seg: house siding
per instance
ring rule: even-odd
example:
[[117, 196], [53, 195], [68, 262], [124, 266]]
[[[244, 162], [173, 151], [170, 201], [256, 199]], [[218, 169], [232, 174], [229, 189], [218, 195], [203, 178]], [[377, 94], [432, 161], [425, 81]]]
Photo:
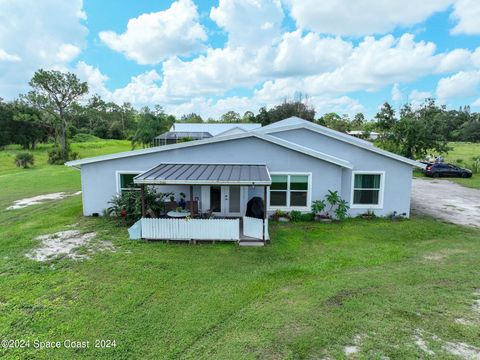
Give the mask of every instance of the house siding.
[[[341, 185], [341, 189], [340, 193], [343, 199], [350, 203], [352, 192], [352, 171], [381, 171], [385, 172], [385, 179], [383, 209], [373, 209], [376, 215], [381, 216], [386, 216], [391, 214], [395, 211], [399, 214], [405, 213], [408, 218], [410, 214], [410, 204], [412, 177], [412, 166], [408, 164], [387, 157], [330, 137], [305, 129], [295, 129], [271, 133], [270, 135], [322, 152], [341, 158], [350, 162], [354, 165], [353, 169], [342, 169]], [[355, 216], [366, 212], [370, 207], [366, 206], [362, 208], [350, 209], [349, 214]]]
[[[339, 166], [295, 151], [258, 138], [245, 138], [176, 149], [86, 164], [81, 165], [81, 173], [83, 192], [83, 213], [88, 216], [94, 213], [102, 214], [104, 209], [108, 207], [108, 203], [117, 192], [116, 171], [145, 171], [163, 162], [208, 163], [247, 163], [266, 164], [270, 172], [307, 172], [312, 174], [312, 200], [323, 198], [329, 190], [342, 191], [343, 168]], [[249, 198], [259, 193], [259, 187], [248, 190]], [[201, 196], [201, 187], [194, 187], [194, 196]], [[161, 191], [170, 192], [175, 191], [174, 187], [164, 186]], [[183, 187], [182, 190], [188, 195], [188, 188]]]

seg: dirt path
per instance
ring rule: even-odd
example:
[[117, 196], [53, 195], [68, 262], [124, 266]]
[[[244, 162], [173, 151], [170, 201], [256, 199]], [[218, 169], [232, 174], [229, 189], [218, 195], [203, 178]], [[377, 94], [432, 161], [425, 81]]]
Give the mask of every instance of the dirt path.
[[414, 178], [412, 186], [412, 200], [411, 204], [413, 213], [424, 214], [432, 216], [441, 220], [457, 224], [480, 227], [480, 190], [464, 187], [448, 180], [431, 180]]

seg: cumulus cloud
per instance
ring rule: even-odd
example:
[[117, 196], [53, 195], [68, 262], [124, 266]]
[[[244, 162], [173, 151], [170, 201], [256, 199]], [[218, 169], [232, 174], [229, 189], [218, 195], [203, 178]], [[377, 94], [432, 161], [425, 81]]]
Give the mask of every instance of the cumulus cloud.
[[13, 62], [21, 61], [21, 59], [18, 55], [14, 54], [7, 53], [5, 50], [1, 49], [0, 50], [0, 61]]
[[451, 76], [440, 79], [437, 85], [436, 92], [436, 96], [442, 101], [449, 99], [464, 97], [470, 97], [475, 95], [478, 93], [480, 82], [480, 71], [461, 71]]
[[32, 0], [19, 1], [11, 0], [1, 0], [0, 8], [0, 96], [7, 98], [12, 98], [28, 89], [28, 82], [35, 71], [39, 68], [49, 68], [66, 69], [71, 61], [78, 55], [85, 44], [85, 38], [88, 31], [84, 24], [85, 17], [81, 0], [64, 1], [60, 0], [44, 0], [40, 1]]
[[276, 57], [273, 64], [274, 70], [285, 75], [306, 75], [326, 71], [330, 71], [343, 64], [353, 50], [352, 44], [339, 38], [321, 37], [318, 34], [309, 32], [303, 37], [301, 30], [284, 33], [281, 41], [278, 46]]
[[148, 14], [143, 14], [136, 18], [132, 18], [128, 22], [126, 31], [120, 35], [112, 31], [103, 31], [99, 33], [100, 40], [113, 50], [123, 53], [128, 58], [134, 60], [140, 64], [156, 64], [173, 55], [188, 55], [203, 49], [202, 42], [206, 40], [207, 36], [203, 27], [198, 21], [199, 16], [195, 4], [190, 0], [177, 0], [167, 10]]
[[410, 92], [408, 100], [411, 105], [415, 108], [418, 107], [424, 103], [427, 98], [431, 98], [432, 97], [432, 93], [428, 91], [420, 91], [416, 89], [415, 89]]
[[[383, 34], [391, 31], [398, 27], [406, 27], [422, 22], [436, 12], [446, 10], [453, 0], [420, 1], [416, 0], [364, 0], [360, 1], [342, 0], [332, 0], [320, 3], [316, 0], [285, 0], [290, 8], [292, 16], [295, 20], [298, 27], [328, 34], [360, 36], [374, 34]], [[464, 0], [474, 2], [477, 0]]]
[[400, 89], [400, 85], [397, 83], [395, 83], [392, 88], [391, 93], [392, 102], [399, 103], [402, 101], [403, 97], [402, 91]]
[[457, 0], [454, 5], [454, 10], [451, 16], [457, 23], [455, 27], [451, 31], [452, 34], [461, 34], [476, 35], [480, 34], [480, 24], [479, 20], [480, 16], [480, 2], [477, 0]]
[[466, 49], [455, 49], [445, 55], [440, 62], [436, 72], [442, 73], [453, 72], [458, 71], [462, 69], [468, 68], [472, 66], [472, 53]]
[[280, 0], [220, 0], [218, 7], [212, 7], [210, 14], [211, 19], [216, 22], [218, 26], [227, 32], [229, 46], [236, 46], [259, 47], [270, 44], [276, 38], [280, 36], [281, 24], [284, 16]]

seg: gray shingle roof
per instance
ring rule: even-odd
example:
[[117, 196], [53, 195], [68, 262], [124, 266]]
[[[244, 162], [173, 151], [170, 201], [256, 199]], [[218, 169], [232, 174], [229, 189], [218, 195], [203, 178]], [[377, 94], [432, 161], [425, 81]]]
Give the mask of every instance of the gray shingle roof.
[[163, 163], [135, 177], [134, 182], [138, 184], [187, 184], [206, 185], [210, 184], [221, 185], [271, 185], [271, 179], [266, 165], [246, 164], [179, 164]]

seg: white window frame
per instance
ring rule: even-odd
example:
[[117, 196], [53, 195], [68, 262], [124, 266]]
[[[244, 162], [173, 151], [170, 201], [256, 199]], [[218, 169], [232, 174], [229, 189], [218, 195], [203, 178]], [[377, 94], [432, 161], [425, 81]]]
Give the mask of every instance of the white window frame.
[[[121, 187], [121, 180], [120, 176], [123, 174], [140, 174], [144, 172], [144, 170], [139, 171], [125, 170], [118, 170], [115, 172], [116, 176], [116, 193], [120, 195], [122, 191]], [[138, 188], [126, 188], [123, 190], [136, 191], [141, 190]]]
[[[384, 198], [385, 178], [385, 171], [352, 171], [351, 190], [350, 208], [355, 209], [383, 209]], [[378, 200], [379, 200], [378, 204], [354, 204], [355, 179], [355, 175], [380, 175], [380, 181], [379, 196]], [[372, 188], [371, 190], [378, 190]], [[364, 190], [368, 190], [370, 189], [361, 189]]]
[[[267, 193], [268, 206], [267, 209], [269, 211], [281, 210], [282, 211], [290, 211], [294, 210], [301, 211], [311, 211], [312, 183], [312, 172], [300, 172], [280, 171], [278, 172], [270, 172], [270, 175], [281, 175], [288, 176], [287, 185], [287, 190], [283, 190], [287, 192], [287, 206], [280, 206], [270, 205], [270, 197], [271, 189], [269, 186]], [[297, 175], [308, 176], [307, 201], [307, 206], [290, 206], [290, 176], [295, 176]]]

